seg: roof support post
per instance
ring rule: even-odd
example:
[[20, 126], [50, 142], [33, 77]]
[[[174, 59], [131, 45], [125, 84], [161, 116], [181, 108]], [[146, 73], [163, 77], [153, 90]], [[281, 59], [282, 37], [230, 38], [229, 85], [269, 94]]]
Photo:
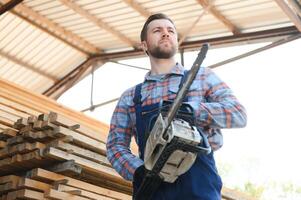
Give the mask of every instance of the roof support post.
[[79, 66], [64, 77], [60, 80], [55, 83], [54, 85], [44, 92], [43, 91], [43, 95], [45, 95], [54, 99], [58, 99], [61, 95], [73, 86], [88, 74], [92, 69], [93, 66], [95, 70], [106, 62], [101, 59], [92, 57], [93, 58], [89, 58], [85, 61]]

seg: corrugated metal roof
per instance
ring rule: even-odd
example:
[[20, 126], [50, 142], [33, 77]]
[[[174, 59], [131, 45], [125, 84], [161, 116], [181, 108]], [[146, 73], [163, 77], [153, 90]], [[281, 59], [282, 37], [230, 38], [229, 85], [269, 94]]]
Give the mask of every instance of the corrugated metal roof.
[[[191, 42], [200, 43], [210, 39], [222, 41], [225, 36], [241, 37], [246, 33], [256, 33], [260, 31], [281, 28], [279, 36], [288, 35], [295, 33], [301, 30], [300, 26], [301, 22], [293, 18], [288, 12], [292, 11], [297, 17], [301, 9], [291, 4], [282, 5], [281, 0], [218, 0], [212, 1], [204, 0], [103, 0], [25, 0], [0, 16], [0, 78], [12, 81], [36, 92], [51, 95], [57, 88], [70, 82], [72, 83], [86, 75], [90, 68], [98, 62], [104, 63], [114, 51], [114, 58], [136, 56], [142, 54], [139, 48], [139, 38], [141, 27], [148, 16], [153, 13], [163, 12], [173, 19], [183, 42], [181, 48], [188, 48]], [[0, 0], [0, 4], [4, 5], [14, 1]], [[272, 39], [268, 34], [260, 37]], [[300, 4], [300, 0], [292, 2]], [[244, 40], [250, 40], [247, 36]], [[287, 11], [286, 5], [290, 11]]]

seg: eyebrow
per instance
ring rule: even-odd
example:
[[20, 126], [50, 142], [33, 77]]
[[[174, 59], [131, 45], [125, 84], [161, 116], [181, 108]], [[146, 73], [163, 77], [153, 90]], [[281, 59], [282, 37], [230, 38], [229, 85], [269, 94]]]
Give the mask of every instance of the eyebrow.
[[[152, 28], [151, 30], [157, 29], [161, 29], [165, 27], [159, 26]], [[171, 26], [168, 26], [167, 29], [171, 29], [175, 30], [175, 28]]]

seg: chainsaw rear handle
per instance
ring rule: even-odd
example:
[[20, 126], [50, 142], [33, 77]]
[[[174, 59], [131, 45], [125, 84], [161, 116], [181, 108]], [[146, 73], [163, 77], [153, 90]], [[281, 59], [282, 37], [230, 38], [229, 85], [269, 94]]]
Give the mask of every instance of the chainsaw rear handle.
[[196, 147], [199, 149], [199, 153], [207, 155], [211, 153], [212, 150], [207, 137], [206, 135], [202, 133], [203, 132], [198, 129], [198, 131], [203, 139], [203, 144], [201, 144], [198, 146]]

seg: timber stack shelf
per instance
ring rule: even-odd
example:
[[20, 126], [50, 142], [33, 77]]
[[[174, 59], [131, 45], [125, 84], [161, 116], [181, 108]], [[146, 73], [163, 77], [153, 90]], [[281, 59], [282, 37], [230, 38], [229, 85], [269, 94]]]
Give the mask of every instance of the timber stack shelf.
[[[102, 123], [79, 112], [66, 107], [59, 104], [55, 101], [42, 95], [34, 93], [14, 84], [0, 79], [0, 200], [30, 199], [31, 200], [103, 200], [128, 200], [132, 199], [132, 186], [130, 182], [124, 180], [115, 172], [106, 158], [105, 142], [109, 129], [108, 125]], [[222, 194], [224, 200], [253, 200], [253, 199], [239, 192], [223, 187]], [[137, 147], [132, 145], [133, 152], [137, 154]]]

